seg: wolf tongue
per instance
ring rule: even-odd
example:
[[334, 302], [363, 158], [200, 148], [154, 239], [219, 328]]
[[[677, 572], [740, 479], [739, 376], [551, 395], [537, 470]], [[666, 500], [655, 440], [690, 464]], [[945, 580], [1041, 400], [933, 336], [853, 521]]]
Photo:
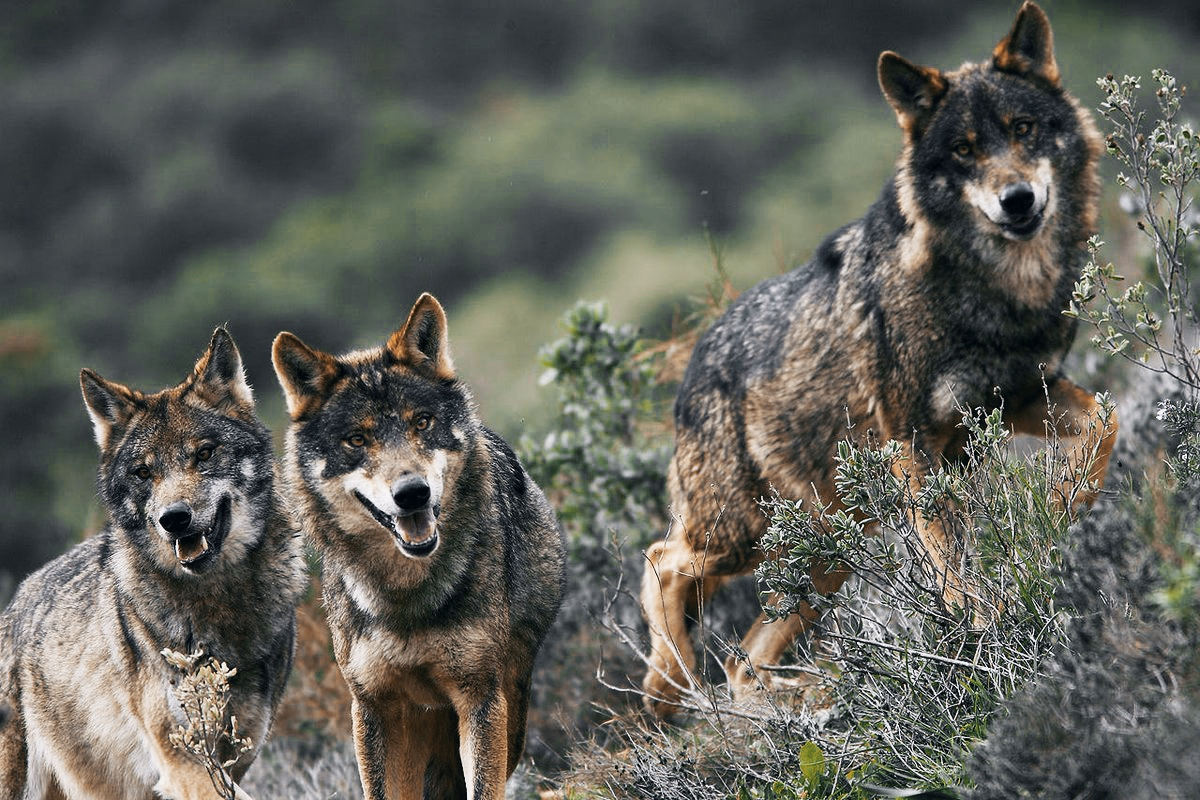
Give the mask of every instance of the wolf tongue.
[[180, 562], [186, 564], [194, 561], [206, 553], [209, 548], [208, 539], [202, 534], [175, 539], [174, 545], [176, 556]]
[[396, 531], [405, 542], [414, 545], [422, 544], [434, 534], [433, 518], [429, 511], [419, 511], [412, 514], [395, 517]]

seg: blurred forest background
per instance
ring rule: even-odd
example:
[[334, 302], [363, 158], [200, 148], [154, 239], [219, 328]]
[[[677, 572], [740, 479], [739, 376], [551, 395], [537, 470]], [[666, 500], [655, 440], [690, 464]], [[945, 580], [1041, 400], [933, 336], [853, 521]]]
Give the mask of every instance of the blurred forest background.
[[[268, 355], [271, 338], [284, 328], [332, 352], [383, 341], [423, 290], [446, 303], [455, 357], [491, 425], [510, 438], [540, 432], [550, 402], [538, 388], [538, 347], [560, 335], [559, 318], [579, 298], [607, 300], [614, 318], [659, 337], [714, 277], [711, 234], [738, 289], [806, 258], [823, 235], [862, 213], [878, 192], [899, 150], [899, 132], [875, 84], [875, 60], [883, 48], [944, 68], [984, 57], [1008, 28], [1019, 3], [756, 0], [597, 0], [587, 3], [534, 0], [208, 0], [26, 0], [0, 10], [0, 528], [0, 605], [23, 576], [104, 522], [93, 492], [95, 449], [76, 378], [83, 365], [138, 388], [155, 389], [180, 381], [218, 324], [227, 324], [243, 352], [265, 421], [280, 432], [285, 418]], [[1100, 101], [1094, 78], [1108, 71], [1144, 75], [1161, 65], [1192, 86], [1200, 75], [1200, 6], [1191, 0], [1062, 2], [1046, 0], [1066, 81], [1088, 108]], [[1115, 218], [1116, 198], [1106, 191], [1107, 211]]]

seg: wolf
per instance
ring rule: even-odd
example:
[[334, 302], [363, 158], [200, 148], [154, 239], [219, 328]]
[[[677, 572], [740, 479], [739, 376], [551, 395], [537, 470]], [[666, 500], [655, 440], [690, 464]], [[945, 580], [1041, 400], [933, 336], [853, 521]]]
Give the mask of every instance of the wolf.
[[[642, 683], [649, 707], [667, 715], [691, 680], [694, 661], [685, 620], [731, 577], [749, 572], [768, 555], [758, 546], [767, 522], [756, 501], [772, 490], [795, 499], [833, 501], [836, 444], [849, 424], [881, 441], [897, 440], [904, 450], [896, 474], [913, 489], [940, 460], [962, 454], [961, 408], [1003, 408], [1006, 422], [1015, 432], [1046, 437], [1048, 429], [1071, 446], [1072, 469], [1059, 494], [1090, 503], [1102, 481], [1117, 429], [1116, 414], [1099, 424], [1097, 399], [1062, 374], [1062, 362], [1075, 334], [1075, 321], [1064, 314], [1096, 224], [1099, 188], [1096, 167], [1103, 143], [1089, 115], [1062, 86], [1049, 22], [1039, 6], [1027, 1], [989, 59], [944, 72], [884, 51], [878, 62], [878, 81], [899, 122], [904, 142], [895, 173], [865, 215], [826, 238], [808, 263], [757, 285], [740, 296], [697, 341], [673, 407], [676, 445], [667, 486], [678, 526], [647, 550], [641, 593], [642, 610], [650, 630], [649, 669]], [[759, 686], [756, 667], [774, 663], [819, 614], [807, 604], [795, 615], [767, 626], [761, 616], [741, 642], [748, 659], [726, 662], [731, 688], [739, 697]], [[962, 546], [940, 526], [917, 516], [916, 528], [950, 605], [969, 605], [971, 589], [957, 576]], [[810, 572], [817, 592], [834, 592], [849, 576], [839, 565], [815, 563]]]
[[355, 748], [364, 794], [368, 800], [465, 797], [498, 800], [523, 750], [533, 661], [561, 602], [565, 564], [564, 536], [548, 503], [504, 440], [481, 424], [469, 388], [458, 378], [451, 358], [445, 312], [434, 297], [426, 293], [417, 300], [406, 321], [381, 347], [335, 356], [310, 348], [289, 332], [280, 333], [273, 344], [273, 361], [291, 419], [286, 439], [285, 475], [308, 535], [322, 559], [324, 600], [338, 664], [350, 690]]
[[204, 766], [173, 746], [168, 736], [187, 721], [173, 688], [180, 674], [159, 655], [165, 648], [188, 654], [198, 651], [233, 666], [228, 711], [253, 745], [229, 767], [235, 781], [246, 771], [267, 736], [291, 666], [295, 628], [295, 606], [307, 583], [301, 536], [277, 490], [271, 434], [258, 418], [239, 352], [227, 331], [219, 327], [189, 376], [176, 387], [146, 394], [82, 369], [79, 383], [99, 448], [98, 493], [108, 516], [106, 527], [25, 579], [0, 619], [0, 696], [9, 704], [10, 718], [0, 731], [0, 798], [166, 798], [194, 800], [214, 797], [214, 786]]

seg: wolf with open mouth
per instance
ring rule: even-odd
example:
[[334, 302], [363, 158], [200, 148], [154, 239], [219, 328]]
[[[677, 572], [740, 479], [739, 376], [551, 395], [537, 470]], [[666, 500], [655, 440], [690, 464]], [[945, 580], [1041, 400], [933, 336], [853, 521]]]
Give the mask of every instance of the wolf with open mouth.
[[[643, 685], [651, 709], [667, 715], [698, 681], [690, 624], [723, 584], [777, 555], [760, 547], [768, 522], [759, 501], [773, 493], [842, 512], [837, 447], [847, 437], [897, 442], [902, 451], [892, 473], [913, 496], [945, 462], [964, 458], [963, 409], [1003, 410], [1004, 423], [1015, 433], [1054, 438], [1068, 458], [1054, 494], [1057, 507], [1086, 505], [1097, 498], [1116, 436], [1116, 414], [1104, 414], [1097, 396], [1071, 381], [1064, 366], [1078, 323], [1065, 314], [1096, 229], [1099, 203], [1097, 163], [1104, 147], [1090, 114], [1063, 86], [1048, 17], [1028, 0], [988, 58], [950, 70], [915, 64], [888, 50], [876, 62], [880, 89], [895, 113], [903, 139], [895, 173], [866, 214], [828, 235], [805, 264], [768, 278], [740, 295], [699, 338], [676, 396], [674, 415], [676, 449], [666, 479], [677, 526], [646, 550], [641, 599], [651, 638], [651, 655]], [[823, 604], [802, 602], [796, 613], [771, 623], [763, 614], [743, 637], [740, 656], [726, 660], [730, 689], [744, 699], [777, 682], [770, 672], [800, 635], [816, 629]], [[917, 510], [911, 517], [946, 608], [971, 609], [977, 590], [962, 574], [970, 550], [957, 532]], [[845, 565], [817, 560], [807, 566], [815, 595], [833, 595], [851, 575]]]
[[420, 296], [404, 325], [381, 347], [335, 356], [310, 348], [289, 332], [277, 336], [272, 356], [292, 420], [287, 436], [286, 477], [305, 528], [322, 557], [324, 600], [338, 664], [350, 690], [356, 751], [365, 798], [500, 798], [523, 750], [533, 661], [560, 604], [565, 559], [562, 535], [549, 504], [504, 440], [481, 424], [468, 389], [457, 376], [449, 354], [445, 311], [430, 294]]
[[222, 742], [218, 755], [238, 781], [268, 735], [290, 670], [295, 634], [295, 606], [307, 583], [299, 533], [276, 490], [271, 434], [258, 419], [239, 353], [229, 334], [219, 327], [190, 375], [176, 387], [146, 394], [83, 369], [80, 384], [101, 453], [97, 487], [108, 517], [108, 526], [27, 578], [0, 619], [0, 708], [10, 706], [10, 719], [0, 730], [0, 797], [163, 797], [198, 800], [214, 796], [213, 784], [205, 767], [171, 744], [169, 735], [186, 721], [175, 689], [179, 675], [159, 654], [163, 649], [204, 654], [235, 667], [224, 726], [236, 715], [238, 731], [252, 740], [252, 749], [239, 755]]

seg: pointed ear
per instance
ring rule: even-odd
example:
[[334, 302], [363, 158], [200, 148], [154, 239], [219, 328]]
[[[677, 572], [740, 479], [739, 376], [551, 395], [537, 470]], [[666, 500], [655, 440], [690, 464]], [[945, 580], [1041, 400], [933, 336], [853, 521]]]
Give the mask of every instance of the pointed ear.
[[1044, 12], [1035, 4], [1027, 0], [1020, 9], [1009, 35], [999, 42], [993, 52], [993, 65], [997, 70], [1036, 79], [1050, 88], [1060, 88], [1061, 77], [1053, 51], [1053, 36], [1049, 21]]
[[425, 293], [416, 301], [404, 326], [390, 337], [385, 348], [402, 364], [426, 371], [437, 379], [451, 380], [455, 378], [455, 372], [449, 351], [447, 320], [443, 308], [431, 294]]
[[892, 51], [884, 51], [878, 60], [878, 80], [884, 95], [895, 111], [900, 125], [910, 137], [920, 135], [947, 89], [947, 83], [941, 72], [935, 68], [917, 66]]
[[294, 420], [302, 416], [313, 403], [321, 400], [336, 377], [338, 369], [333, 357], [325, 353], [311, 349], [296, 336], [288, 332], [280, 332], [274, 341], [272, 348], [272, 359], [277, 378], [282, 388], [290, 417]]
[[141, 406], [138, 393], [123, 385], [107, 381], [91, 370], [85, 368], [81, 370], [80, 381], [84, 402], [93, 423], [94, 435], [101, 450], [106, 449], [121, 433]]
[[254, 414], [254, 401], [252, 391], [246, 380], [241, 356], [232, 338], [225, 328], [219, 327], [214, 331], [207, 350], [196, 363], [191, 378], [192, 387], [197, 396], [214, 409], [227, 413]]

